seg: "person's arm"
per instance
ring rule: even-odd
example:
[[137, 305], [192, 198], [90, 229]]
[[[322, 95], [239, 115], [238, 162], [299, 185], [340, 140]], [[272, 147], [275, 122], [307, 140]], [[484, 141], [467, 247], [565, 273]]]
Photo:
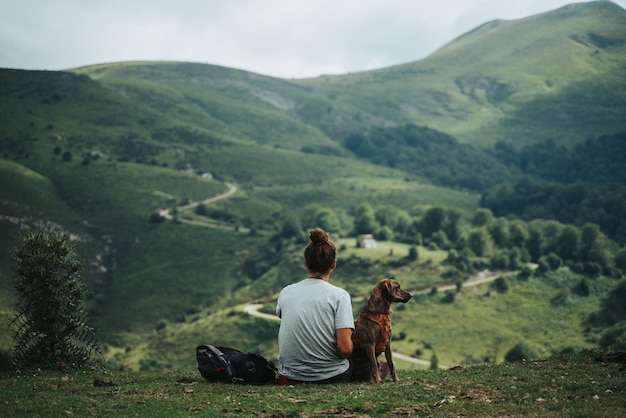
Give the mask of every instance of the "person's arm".
[[277, 300], [276, 307], [276, 316], [277, 316], [282, 319], [282, 315], [281, 300], [282, 290]]
[[348, 358], [351, 354], [353, 349], [353, 345], [351, 337], [352, 335], [352, 328], [341, 328], [336, 330], [337, 348], [337, 353], [340, 358]]

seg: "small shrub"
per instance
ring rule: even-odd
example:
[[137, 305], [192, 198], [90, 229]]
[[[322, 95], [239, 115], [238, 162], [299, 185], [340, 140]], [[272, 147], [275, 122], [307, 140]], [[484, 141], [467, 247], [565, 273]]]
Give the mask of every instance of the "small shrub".
[[164, 217], [158, 213], [155, 212], [150, 215], [149, 221], [151, 224], [155, 224], [162, 223], [165, 221], [165, 217]]
[[523, 266], [522, 267], [518, 274], [518, 278], [523, 279], [521, 280], [526, 280], [532, 276], [533, 274], [533, 269], [527, 264]]
[[578, 352], [581, 350], [577, 347], [573, 346], [567, 346], [558, 351], [558, 354], [573, 354]]
[[456, 295], [456, 293], [451, 291], [447, 292], [446, 291], [445, 295], [442, 300], [442, 303], [454, 303]]
[[549, 253], [546, 257], [546, 259], [549, 265], [551, 270], [556, 270], [560, 268], [563, 264], [563, 262], [561, 258], [557, 255], [553, 253]]
[[583, 278], [572, 290], [573, 293], [580, 296], [587, 297], [590, 295], [591, 291], [588, 283], [586, 279]]
[[205, 204], [199, 204], [195, 209], [195, 213], [198, 215], [204, 216], [208, 216], [209, 214], [207, 207]]
[[508, 280], [504, 277], [498, 277], [493, 283], [493, 288], [494, 288], [500, 293], [504, 293], [508, 291], [510, 286], [509, 285]]
[[520, 342], [507, 352], [504, 359], [508, 362], [517, 362], [531, 359], [536, 358], [537, 355], [534, 349], [525, 342]]
[[471, 365], [476, 364], [489, 363], [491, 359], [488, 355], [484, 356], [476, 356], [472, 354], [468, 354], [463, 361], [464, 364]]
[[433, 370], [438, 369], [438, 358], [435, 352], [433, 352], [433, 353], [430, 360], [430, 369]]
[[447, 254], [446, 263], [454, 264], [459, 257], [458, 251], [454, 249], [450, 249]]
[[396, 335], [397, 334], [392, 334], [392, 340], [397, 341], [401, 341], [406, 339], [407, 335], [405, 332], [401, 332]]
[[80, 367], [94, 364], [94, 354], [101, 354], [94, 329], [87, 325], [86, 302], [86, 287], [79, 274], [83, 267], [74, 250], [74, 245], [67, 236], [59, 236], [46, 232], [29, 233], [11, 252], [14, 264], [12, 285], [16, 292], [18, 301], [10, 326], [13, 331], [13, 363], [19, 369], [39, 367], [44, 368], [55, 368]]
[[626, 321], [622, 321], [613, 325], [605, 330], [602, 335], [599, 341], [599, 345], [606, 351], [626, 351]]

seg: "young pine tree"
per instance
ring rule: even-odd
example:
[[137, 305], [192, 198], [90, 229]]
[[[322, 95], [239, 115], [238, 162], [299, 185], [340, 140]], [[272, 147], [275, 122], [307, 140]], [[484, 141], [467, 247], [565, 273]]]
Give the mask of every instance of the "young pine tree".
[[11, 252], [14, 264], [12, 284], [17, 294], [17, 305], [11, 324], [13, 335], [13, 345], [12, 362], [19, 370], [38, 367], [49, 369], [74, 367], [78, 368], [95, 364], [94, 357], [101, 352], [96, 337], [95, 330], [88, 325], [85, 304], [87, 289], [79, 274], [83, 267], [75, 252], [75, 246], [67, 236], [58, 236], [48, 232], [34, 232], [27, 235]]

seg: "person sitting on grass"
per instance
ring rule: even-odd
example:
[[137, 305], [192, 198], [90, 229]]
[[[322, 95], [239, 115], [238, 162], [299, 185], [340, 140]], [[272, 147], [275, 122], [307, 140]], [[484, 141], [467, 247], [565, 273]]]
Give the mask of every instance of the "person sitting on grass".
[[294, 383], [330, 383], [347, 382], [351, 380], [352, 368], [349, 360], [353, 347], [351, 338], [354, 327], [354, 321], [350, 295], [347, 291], [329, 283], [330, 277], [337, 265], [336, 249], [327, 232], [319, 228], [310, 229], [310, 242], [304, 251], [305, 263], [309, 273], [308, 278], [282, 289], [277, 302], [276, 313], [281, 319], [278, 338], [279, 346], [279, 370], [283, 384]]

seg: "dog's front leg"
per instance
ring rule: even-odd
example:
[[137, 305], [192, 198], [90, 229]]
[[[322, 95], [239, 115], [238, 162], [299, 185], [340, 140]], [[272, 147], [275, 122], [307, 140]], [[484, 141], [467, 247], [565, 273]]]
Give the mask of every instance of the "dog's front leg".
[[380, 376], [379, 370], [379, 366], [375, 350], [373, 346], [368, 346], [366, 349], [367, 354], [368, 362], [370, 369], [369, 376], [370, 374], [370, 383], [382, 383], [382, 380]]
[[386, 360], [388, 364], [389, 370], [391, 374], [393, 381], [399, 381], [392, 355], [391, 343], [389, 341], [386, 346], [385, 353]]

